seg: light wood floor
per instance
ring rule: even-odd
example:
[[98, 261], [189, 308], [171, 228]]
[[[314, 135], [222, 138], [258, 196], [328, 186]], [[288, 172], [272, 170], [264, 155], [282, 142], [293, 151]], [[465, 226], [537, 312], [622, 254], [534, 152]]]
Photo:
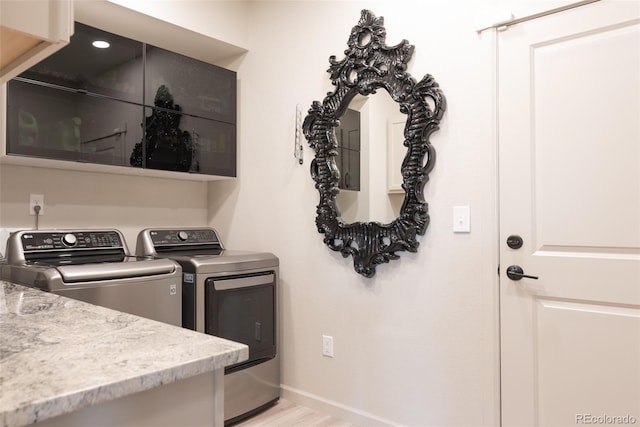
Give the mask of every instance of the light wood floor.
[[245, 421], [235, 425], [234, 427], [358, 427], [353, 424], [345, 422], [329, 415], [316, 411], [306, 407], [296, 405], [288, 400], [280, 399], [277, 404], [265, 411]]

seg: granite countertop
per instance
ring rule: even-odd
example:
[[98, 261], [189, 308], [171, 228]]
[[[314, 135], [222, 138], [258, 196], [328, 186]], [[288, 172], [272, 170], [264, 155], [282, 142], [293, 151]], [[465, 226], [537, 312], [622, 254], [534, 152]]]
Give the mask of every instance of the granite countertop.
[[248, 349], [246, 345], [55, 295], [35, 289], [0, 281], [0, 427], [22, 426], [80, 409], [87, 406], [107, 401], [218, 369], [248, 359]]

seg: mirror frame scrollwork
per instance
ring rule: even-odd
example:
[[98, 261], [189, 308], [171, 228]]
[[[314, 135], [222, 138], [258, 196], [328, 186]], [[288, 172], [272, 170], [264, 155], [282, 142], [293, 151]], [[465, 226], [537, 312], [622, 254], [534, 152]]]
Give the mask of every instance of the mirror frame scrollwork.
[[[391, 48], [385, 44], [386, 34], [383, 17], [376, 17], [370, 10], [362, 10], [359, 22], [352, 29], [344, 59], [338, 61], [334, 55], [329, 58], [330, 67], [327, 71], [335, 88], [334, 92], [329, 92], [322, 102], [314, 101], [303, 123], [303, 130], [308, 143], [316, 153], [311, 165], [311, 174], [320, 195], [316, 221], [318, 232], [324, 235], [324, 241], [331, 250], [338, 251], [345, 257], [352, 255], [356, 272], [366, 277], [374, 276], [377, 265], [399, 258], [398, 251], [417, 252], [418, 246], [417, 235], [424, 235], [429, 223], [428, 205], [424, 198], [423, 190], [435, 161], [435, 151], [429, 141], [430, 136], [437, 128], [446, 108], [445, 97], [433, 77], [427, 74], [419, 83], [405, 70], [415, 48], [406, 40]], [[407, 117], [404, 129], [404, 144], [407, 150], [401, 168], [405, 197], [398, 217], [390, 223], [368, 222], [346, 223], [340, 216], [336, 201], [340, 173], [336, 164], [337, 142], [334, 129], [353, 98], [358, 94], [366, 96], [374, 93], [381, 88], [385, 89]]]

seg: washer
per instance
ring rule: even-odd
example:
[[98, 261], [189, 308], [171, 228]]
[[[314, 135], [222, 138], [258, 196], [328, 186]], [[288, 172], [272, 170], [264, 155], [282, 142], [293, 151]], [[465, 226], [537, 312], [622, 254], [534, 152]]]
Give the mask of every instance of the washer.
[[180, 228], [145, 229], [138, 234], [136, 254], [140, 256], [152, 256], [156, 258], [168, 258], [180, 263], [183, 273], [183, 327], [243, 343], [249, 346], [249, 360], [226, 368], [224, 384], [225, 389], [224, 410], [225, 425], [233, 424], [269, 407], [279, 400], [280, 392], [280, 372], [277, 345], [277, 292], [279, 269], [279, 259], [269, 252], [234, 251], [225, 249], [216, 231], [211, 228], [193, 228]]
[[115, 229], [72, 229], [66, 230], [25, 230], [12, 233], [7, 240], [6, 255], [0, 274], [2, 279], [120, 311], [160, 321], [178, 326], [182, 326], [182, 277], [180, 265], [169, 259], [155, 259], [130, 255], [122, 233]]

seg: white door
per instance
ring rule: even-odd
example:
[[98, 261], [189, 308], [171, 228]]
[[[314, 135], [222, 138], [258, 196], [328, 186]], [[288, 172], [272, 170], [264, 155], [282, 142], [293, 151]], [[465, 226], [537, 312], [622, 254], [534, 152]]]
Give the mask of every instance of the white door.
[[[500, 253], [501, 369], [502, 425], [557, 426], [628, 424], [640, 425], [640, 1], [601, 1], [512, 26], [498, 34]], [[525, 274], [539, 277], [510, 280], [506, 274], [508, 266], [520, 266]], [[521, 236], [524, 245], [512, 250], [506, 242], [511, 235]]]

